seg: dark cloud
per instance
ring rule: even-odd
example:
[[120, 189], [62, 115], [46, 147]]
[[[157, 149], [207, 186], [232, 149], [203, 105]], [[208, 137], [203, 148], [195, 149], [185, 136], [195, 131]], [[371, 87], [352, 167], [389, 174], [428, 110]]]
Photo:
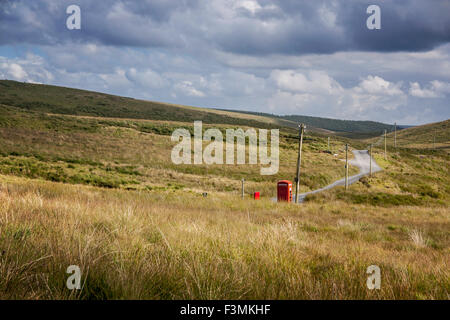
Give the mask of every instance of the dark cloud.
[[400, 51], [420, 51], [429, 50], [437, 46], [450, 41], [450, 1], [445, 0], [439, 1], [431, 1], [403, 0], [401, 1], [378, 1], [381, 11], [381, 30], [374, 31], [360, 26], [365, 26], [365, 20], [368, 15], [362, 17], [359, 13], [363, 12], [374, 1], [369, 1], [355, 4], [345, 3], [341, 8], [342, 13], [339, 17], [339, 23], [346, 25], [346, 33], [351, 40], [352, 45], [350, 49], [369, 51], [387, 52]]
[[[282, 12], [276, 19], [273, 25], [267, 28], [264, 19], [258, 19], [257, 15], [245, 20], [239, 19], [219, 30], [215, 36], [222, 49], [229, 52], [254, 55], [271, 54], [307, 54], [312, 53], [327, 54], [342, 51], [369, 51], [384, 52], [407, 51], [425, 51], [450, 41], [450, 1], [436, 1], [428, 2], [412, 0], [396, 1], [339, 1], [332, 5], [327, 1], [307, 1], [281, 0], [279, 1], [260, 1], [259, 4], [276, 5]], [[372, 4], [378, 4], [381, 9], [381, 30], [369, 30], [366, 26], [366, 21], [369, 16], [366, 12], [367, 7]]]
[[[27, 44], [50, 45], [73, 43], [85, 43], [90, 42], [108, 45], [122, 46], [160, 47], [182, 45], [181, 37], [167, 26], [171, 16], [174, 12], [187, 10], [196, 6], [196, 2], [151, 0], [152, 1], [121, 1], [117, 0], [97, 1], [80, 0], [76, 1], [70, 0], [55, 1], [47, 0], [26, 1], [22, 0], [1, 0], [0, 5], [0, 44]], [[82, 30], [67, 30], [66, 25], [66, 8], [72, 4], [80, 5], [81, 10]]]
[[[222, 1], [152, 0], [143, 1], [119, 0], [96, 1], [78, 0], [64, 0], [60, 1], [40, 0], [31, 1], [19, 0], [5, 0], [0, 2], [0, 44], [60, 44], [77, 42], [82, 43], [90, 42], [114, 46], [159, 47], [182, 47], [194, 43], [228, 52], [251, 55], [327, 53], [356, 50], [386, 52], [427, 50], [450, 41], [450, 0], [428, 2], [416, 0], [390, 1], [342, 1], [256, 0], [235, 2], [234, 7], [226, 6]], [[78, 4], [82, 9], [82, 31], [68, 31], [65, 26], [66, 15], [65, 8], [71, 4]], [[368, 30], [366, 26], [366, 8], [371, 4], [379, 4], [382, 14], [382, 30]]]

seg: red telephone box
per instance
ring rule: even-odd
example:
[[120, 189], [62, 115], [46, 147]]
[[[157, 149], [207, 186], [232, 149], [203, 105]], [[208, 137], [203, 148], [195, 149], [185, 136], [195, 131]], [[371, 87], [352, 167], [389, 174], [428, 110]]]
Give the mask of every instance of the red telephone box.
[[292, 189], [292, 182], [287, 180], [282, 180], [278, 182], [277, 187], [277, 200], [278, 202], [283, 201], [292, 202], [292, 196], [293, 198]]
[[259, 200], [260, 198], [260, 192], [254, 192], [254, 200]]

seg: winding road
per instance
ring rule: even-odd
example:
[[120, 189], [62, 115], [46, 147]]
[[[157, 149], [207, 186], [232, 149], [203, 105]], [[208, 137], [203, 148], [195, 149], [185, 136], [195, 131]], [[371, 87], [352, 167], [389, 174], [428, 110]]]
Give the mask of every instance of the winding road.
[[[357, 175], [350, 176], [348, 179], [348, 183], [349, 185], [358, 181], [362, 177], [370, 173], [370, 156], [368, 150], [353, 150], [354, 158], [355, 159], [349, 160], [349, 164], [359, 167], [360, 171]], [[306, 196], [327, 190], [337, 186], [345, 185], [345, 178], [336, 181], [331, 184], [319, 189], [305, 193], [299, 194], [298, 201], [299, 203], [303, 201]], [[372, 173], [377, 172], [383, 170], [378, 165], [372, 157]]]

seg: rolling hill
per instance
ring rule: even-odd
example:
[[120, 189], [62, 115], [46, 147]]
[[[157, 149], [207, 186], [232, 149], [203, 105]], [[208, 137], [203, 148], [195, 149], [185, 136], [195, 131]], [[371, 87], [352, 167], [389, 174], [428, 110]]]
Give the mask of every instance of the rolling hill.
[[[372, 121], [366, 121], [344, 120], [309, 116], [295, 115], [276, 115], [272, 114], [242, 111], [234, 111], [240, 113], [257, 115], [275, 119], [281, 119], [289, 121], [288, 123], [305, 123], [308, 127], [319, 128], [340, 134], [347, 133], [356, 133], [374, 135], [386, 130], [389, 132], [393, 130], [393, 125]], [[407, 126], [398, 126], [397, 129], [402, 129]]]
[[369, 121], [353, 121], [304, 116], [280, 116], [264, 113], [203, 108], [148, 101], [76, 89], [38, 84], [32, 84], [0, 79], [0, 103], [6, 105], [13, 106], [28, 110], [35, 110], [48, 113], [87, 116], [174, 121], [191, 122], [195, 120], [201, 120], [206, 123], [241, 125], [265, 128], [290, 128], [297, 129], [298, 123], [306, 123], [308, 131], [325, 134], [332, 134], [336, 132], [345, 136], [345, 133], [354, 133], [370, 135], [377, 134], [385, 129], [392, 130], [392, 125]]
[[[193, 123], [189, 122], [98, 117], [48, 113], [0, 104], [0, 173], [71, 183], [77, 183], [116, 188], [141, 189], [166, 188], [172, 185], [179, 185], [187, 188], [222, 191], [238, 191], [240, 178], [246, 178], [249, 190], [256, 189], [267, 194], [274, 194], [273, 183], [279, 179], [295, 176], [297, 141], [289, 131], [280, 131], [280, 147], [283, 151], [280, 158], [280, 172], [273, 176], [259, 176], [259, 165], [241, 165], [237, 166], [217, 165], [174, 165], [171, 160], [171, 149], [176, 144], [169, 139], [173, 131], [178, 128], [186, 128], [193, 134]], [[306, 191], [325, 185], [342, 176], [343, 172], [341, 162], [343, 141], [334, 138], [330, 145], [339, 155], [338, 159], [330, 154], [320, 154], [326, 149], [327, 143], [324, 137], [309, 134], [305, 139], [304, 152], [309, 155], [303, 164], [316, 163], [305, 170], [303, 187]], [[230, 125], [220, 124], [204, 124], [204, 128], [212, 127], [224, 130]]]
[[17, 107], [23, 109], [55, 114], [133, 119], [162, 120], [189, 122], [200, 120], [206, 123], [241, 125], [268, 128], [280, 127], [280, 121], [263, 117], [253, 117], [246, 115], [231, 114], [227, 112], [213, 111], [207, 109], [156, 102], [140, 100], [83, 90], [47, 85], [24, 83], [6, 80], [0, 80], [0, 103], [6, 105]]
[[[397, 146], [411, 148], [444, 149], [450, 151], [450, 120], [445, 120], [445, 121], [409, 128], [397, 132]], [[394, 138], [394, 133], [389, 133], [388, 136], [391, 140]]]

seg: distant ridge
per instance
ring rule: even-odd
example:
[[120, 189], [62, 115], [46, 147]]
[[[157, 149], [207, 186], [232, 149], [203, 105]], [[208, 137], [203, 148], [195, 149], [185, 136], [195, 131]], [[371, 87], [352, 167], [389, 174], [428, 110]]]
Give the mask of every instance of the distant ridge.
[[[388, 124], [372, 121], [348, 120], [344, 120], [328, 118], [308, 116], [298, 115], [278, 115], [266, 113], [243, 111], [228, 110], [226, 111], [234, 112], [258, 115], [263, 116], [287, 120], [297, 123], [304, 123], [308, 126], [324, 129], [337, 132], [360, 133], [378, 133], [386, 131], [390, 132], [394, 130], [394, 126], [392, 124]], [[398, 125], [396, 129], [400, 130], [412, 126]]]

